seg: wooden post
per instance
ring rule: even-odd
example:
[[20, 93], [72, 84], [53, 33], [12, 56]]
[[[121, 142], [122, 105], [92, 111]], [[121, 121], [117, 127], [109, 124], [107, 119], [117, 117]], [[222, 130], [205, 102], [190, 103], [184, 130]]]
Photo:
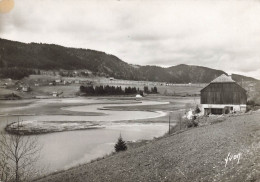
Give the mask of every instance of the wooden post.
[[180, 121], [180, 131], [181, 129], [181, 124], [182, 118], [181, 113], [179, 117]]
[[171, 120], [170, 116], [171, 117], [169, 112], [169, 136], [170, 134], [170, 118]]

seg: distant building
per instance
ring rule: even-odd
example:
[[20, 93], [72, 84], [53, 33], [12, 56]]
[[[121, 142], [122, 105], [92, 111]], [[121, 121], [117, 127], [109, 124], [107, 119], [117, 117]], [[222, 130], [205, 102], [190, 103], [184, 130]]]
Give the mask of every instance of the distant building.
[[142, 97], [139, 93], [138, 95], [137, 93], [136, 98], [142, 98]]
[[23, 86], [22, 89], [23, 92], [29, 92], [30, 91], [30, 87], [28, 86]]
[[224, 74], [212, 81], [211, 83], [201, 90], [201, 99], [202, 111], [204, 115], [213, 114], [226, 114], [232, 112], [245, 112], [247, 99], [246, 90], [239, 85], [230, 77]]
[[52, 93], [53, 97], [57, 97], [58, 96], [58, 92], [54, 92]]
[[54, 91], [53, 93], [52, 91], [52, 96], [54, 97], [58, 97], [64, 93], [62, 92], [58, 92]]
[[56, 83], [61, 83], [63, 81], [60, 79], [55, 80]]

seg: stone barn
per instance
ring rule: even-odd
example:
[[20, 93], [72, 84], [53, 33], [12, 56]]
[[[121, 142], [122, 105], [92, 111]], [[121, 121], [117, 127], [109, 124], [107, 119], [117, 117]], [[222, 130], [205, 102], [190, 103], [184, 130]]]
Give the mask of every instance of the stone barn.
[[246, 90], [236, 83], [231, 77], [224, 74], [223, 74], [211, 82], [211, 83], [201, 90], [201, 98], [202, 112], [204, 115], [213, 114], [225, 114], [237, 112], [244, 112], [246, 111], [246, 107], [247, 97]]

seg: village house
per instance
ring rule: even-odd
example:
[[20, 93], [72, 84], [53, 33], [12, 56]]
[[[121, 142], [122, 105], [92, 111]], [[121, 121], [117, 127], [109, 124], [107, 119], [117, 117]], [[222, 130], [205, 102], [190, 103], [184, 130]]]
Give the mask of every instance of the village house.
[[60, 84], [62, 83], [62, 80], [61, 79], [57, 79], [56, 81], [55, 79], [55, 83]]
[[23, 92], [29, 92], [30, 91], [30, 87], [28, 86], [23, 86], [22, 89]]
[[58, 97], [58, 92], [54, 92], [52, 93], [53, 97]]
[[204, 115], [213, 114], [225, 114], [237, 112], [244, 112], [246, 111], [246, 107], [247, 97], [246, 90], [236, 83], [231, 77], [224, 74], [223, 74], [211, 82], [211, 83], [201, 90], [201, 98], [202, 112]]

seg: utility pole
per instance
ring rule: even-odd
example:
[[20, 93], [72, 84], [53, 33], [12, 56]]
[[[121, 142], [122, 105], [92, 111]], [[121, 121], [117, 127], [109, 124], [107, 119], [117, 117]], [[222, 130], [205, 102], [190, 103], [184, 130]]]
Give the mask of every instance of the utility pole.
[[181, 126], [182, 116], [180, 114], [179, 118], [180, 116], [179, 120], [180, 118], [180, 129], [181, 131]]
[[171, 112], [169, 112], [169, 136], [170, 134], [170, 122], [171, 116]]

